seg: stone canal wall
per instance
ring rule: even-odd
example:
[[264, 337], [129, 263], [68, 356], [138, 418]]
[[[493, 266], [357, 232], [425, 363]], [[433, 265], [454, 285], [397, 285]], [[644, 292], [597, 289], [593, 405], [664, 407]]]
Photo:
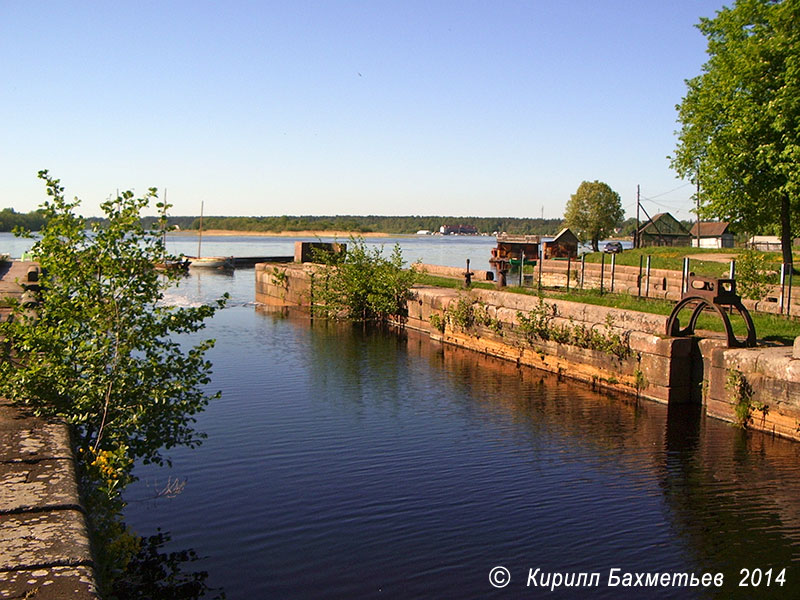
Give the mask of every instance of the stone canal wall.
[[794, 348], [784, 346], [747, 349], [729, 349], [719, 340], [706, 339], [698, 342], [696, 353], [706, 375], [704, 382], [703, 401], [708, 415], [734, 422], [747, 421], [749, 427], [800, 440], [800, 345], [797, 338]]
[[[719, 339], [673, 338], [665, 336], [667, 316], [663, 316], [494, 290], [458, 290], [427, 286], [415, 286], [403, 326], [427, 333], [431, 338], [591, 384], [596, 387], [665, 403], [702, 403], [709, 415], [733, 422], [741, 422], [743, 413], [750, 427], [800, 440], [800, 358], [795, 358], [790, 348], [727, 349]], [[314, 297], [314, 286], [323, 285], [322, 276], [313, 264], [261, 264], [256, 266], [256, 301], [263, 304], [309, 309]]]
[[96, 598], [93, 564], [83, 510], [79, 500], [68, 426], [61, 422], [29, 416], [0, 398], [0, 598], [33, 598], [45, 600]]

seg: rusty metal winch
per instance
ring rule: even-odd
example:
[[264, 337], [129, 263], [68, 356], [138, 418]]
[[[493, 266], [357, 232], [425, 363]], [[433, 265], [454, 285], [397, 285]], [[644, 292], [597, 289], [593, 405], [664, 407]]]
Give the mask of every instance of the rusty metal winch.
[[[742, 303], [740, 296], [736, 294], [736, 283], [734, 279], [719, 279], [689, 275], [687, 290], [683, 292], [681, 300], [673, 309], [667, 322], [666, 331], [667, 335], [678, 337], [694, 335], [698, 318], [704, 310], [713, 310], [721, 317], [726, 332], [728, 347], [752, 347], [756, 345], [756, 334], [754, 325], [749, 313]], [[739, 313], [747, 327], [747, 334], [744, 339], [740, 339], [735, 336], [726, 308], [730, 310], [734, 309]], [[681, 311], [691, 305], [695, 305], [686, 328], [681, 328], [678, 316]]]

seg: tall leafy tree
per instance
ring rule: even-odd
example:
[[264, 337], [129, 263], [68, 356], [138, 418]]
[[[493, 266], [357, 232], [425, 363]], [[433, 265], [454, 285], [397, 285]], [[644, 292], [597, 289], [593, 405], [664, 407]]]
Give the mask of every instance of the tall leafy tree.
[[42, 171], [50, 200], [42, 207], [47, 220], [32, 250], [43, 270], [40, 289], [41, 302], [35, 319], [26, 318], [18, 306], [16, 318], [1, 326], [14, 359], [0, 364], [2, 391], [42, 414], [64, 417], [76, 426], [77, 445], [85, 451], [115, 450], [123, 445], [129, 458], [161, 462], [161, 448], [198, 441], [191, 425], [194, 416], [209, 400], [204, 390], [211, 366], [202, 355], [214, 342], [207, 341], [186, 352], [174, 335], [199, 331], [216, 307], [177, 308], [163, 304], [163, 292], [173, 283], [177, 275], [155, 271], [154, 264], [164, 259], [166, 253], [159, 230], [143, 230], [139, 219], [140, 211], [156, 197], [154, 188], [138, 199], [129, 191], [101, 205], [108, 219], [106, 227], [86, 229], [84, 219], [73, 212], [79, 201], [68, 202], [58, 181]]
[[605, 183], [596, 180], [593, 182], [583, 181], [576, 192], [572, 195], [566, 206], [565, 215], [565, 223], [582, 241], [589, 240], [594, 251], [598, 251], [598, 244], [599, 240], [609, 235], [617, 227], [622, 224], [624, 216], [620, 196]]
[[100, 547], [98, 569], [104, 582], [123, 569], [137, 546], [118, 517], [123, 506], [121, 491], [133, 478], [132, 469], [136, 461], [164, 463], [163, 449], [178, 445], [195, 446], [203, 436], [193, 429], [194, 417], [213, 397], [204, 388], [209, 381], [211, 365], [203, 354], [214, 344], [211, 339], [186, 348], [179, 335], [197, 332], [222, 304], [185, 308], [169, 306], [163, 302], [164, 291], [176, 282], [177, 274], [157, 271], [154, 265], [167, 257], [160, 229], [144, 230], [139, 213], [157, 196], [154, 188], [138, 199], [129, 191], [101, 205], [107, 219], [103, 228], [96, 221], [90, 228], [75, 211], [79, 201], [66, 201], [60, 181], [41, 171], [49, 198], [41, 210], [46, 220], [32, 249], [42, 268], [39, 296], [40, 304], [34, 316], [17, 303], [12, 319], [0, 325], [6, 355], [0, 365], [0, 393], [40, 415], [60, 417], [72, 425], [78, 472], [95, 543]]
[[698, 27], [708, 41], [708, 58], [701, 75], [687, 81], [687, 94], [677, 107], [681, 126], [672, 166], [680, 176], [699, 182], [701, 187], [701, 215], [733, 221], [752, 233], [778, 231], [781, 237], [784, 263], [792, 263], [791, 240], [798, 232], [798, 210], [800, 206], [800, 58], [800, 3], [796, 0], [737, 0], [732, 7], [720, 10], [714, 18], [702, 18]]

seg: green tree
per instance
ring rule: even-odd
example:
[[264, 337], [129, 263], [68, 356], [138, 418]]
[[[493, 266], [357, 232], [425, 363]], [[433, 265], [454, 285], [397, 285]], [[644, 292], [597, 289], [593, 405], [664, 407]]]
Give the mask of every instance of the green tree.
[[573, 230], [582, 241], [589, 240], [594, 251], [598, 251], [598, 241], [613, 232], [615, 228], [622, 224], [624, 215], [619, 194], [613, 191], [607, 184], [596, 180], [592, 182], [583, 181], [574, 195], [573, 194], [567, 204], [565, 212], [565, 225]]
[[[159, 228], [144, 231], [139, 214], [157, 196], [154, 188], [138, 199], [129, 191], [101, 205], [106, 217], [104, 228], [95, 223], [87, 229], [85, 220], [74, 212], [80, 201], [67, 201], [58, 180], [41, 171], [49, 198], [42, 206], [46, 223], [32, 249], [42, 268], [38, 308], [34, 316], [16, 304], [13, 319], [0, 325], [0, 334], [5, 338], [7, 355], [0, 365], [0, 393], [40, 415], [60, 417], [72, 424], [78, 471], [92, 532], [101, 549], [98, 554], [101, 576], [112, 578], [138, 547], [118, 518], [123, 505], [120, 492], [133, 479], [132, 468], [136, 461], [164, 463], [163, 449], [178, 445], [195, 446], [203, 436], [193, 429], [194, 417], [213, 398], [202, 387], [209, 382], [211, 365], [204, 355], [214, 342], [208, 339], [186, 350], [176, 335], [199, 331], [224, 301], [224, 297], [214, 306], [179, 308], [163, 304], [163, 292], [176, 282], [177, 273], [155, 271], [154, 264], [167, 258]], [[166, 213], [166, 204], [156, 204]]]
[[677, 108], [681, 127], [672, 166], [680, 176], [701, 183], [701, 215], [737, 222], [746, 230], [755, 233], [779, 230], [782, 242], [784, 263], [792, 263], [791, 240], [797, 233], [797, 213], [800, 206], [800, 34], [800, 1], [737, 0], [732, 7], [721, 9], [714, 18], [702, 18], [698, 27], [708, 41], [708, 58], [701, 75], [687, 81], [687, 94]]

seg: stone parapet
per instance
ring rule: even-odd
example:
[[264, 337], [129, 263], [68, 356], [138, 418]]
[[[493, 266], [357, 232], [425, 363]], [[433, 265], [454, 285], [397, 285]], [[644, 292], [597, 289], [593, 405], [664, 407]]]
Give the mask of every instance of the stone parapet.
[[312, 264], [298, 264], [260, 263], [255, 266], [255, 301], [263, 304], [296, 307], [309, 307], [312, 300], [312, 279], [319, 268]]
[[[436, 276], [445, 277], [463, 280], [466, 272], [466, 265], [463, 267], [452, 267], [437, 265], [419, 263], [415, 263], [410, 266], [415, 271]], [[473, 269], [471, 267], [472, 279], [475, 281], [494, 281], [494, 274], [492, 271]]]

